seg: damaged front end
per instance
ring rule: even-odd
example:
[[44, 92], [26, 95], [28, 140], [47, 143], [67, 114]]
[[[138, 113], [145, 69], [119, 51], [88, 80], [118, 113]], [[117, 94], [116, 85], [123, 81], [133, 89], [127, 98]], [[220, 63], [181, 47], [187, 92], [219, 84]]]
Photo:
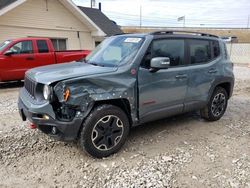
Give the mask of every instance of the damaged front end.
[[61, 121], [72, 121], [75, 117], [85, 119], [90, 112], [96, 104], [103, 103], [108, 103], [116, 105], [120, 107], [125, 110], [132, 123], [137, 120], [136, 102], [135, 92], [135, 88], [134, 90], [136, 80], [135, 78], [119, 76], [115, 75], [111, 76], [100, 76], [92, 78], [78, 79], [74, 79], [62, 81], [58, 83], [54, 86], [54, 92], [55, 96], [52, 105], [56, 115], [56, 118]]
[[57, 119], [61, 121], [72, 121], [75, 117], [82, 118], [86, 117], [88, 113], [92, 108], [94, 104], [94, 100], [89, 97], [89, 93], [83, 88], [85, 87], [76, 87], [76, 85], [68, 85], [66, 86], [64, 82], [61, 82], [55, 86], [54, 89], [55, 96], [52, 105]]

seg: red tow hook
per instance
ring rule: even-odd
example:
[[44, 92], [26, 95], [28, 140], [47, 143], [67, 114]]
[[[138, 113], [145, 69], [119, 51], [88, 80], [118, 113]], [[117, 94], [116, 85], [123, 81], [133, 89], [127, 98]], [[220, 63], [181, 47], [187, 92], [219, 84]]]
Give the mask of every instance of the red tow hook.
[[34, 124], [30, 124], [29, 127], [31, 129], [36, 129], [38, 127]]

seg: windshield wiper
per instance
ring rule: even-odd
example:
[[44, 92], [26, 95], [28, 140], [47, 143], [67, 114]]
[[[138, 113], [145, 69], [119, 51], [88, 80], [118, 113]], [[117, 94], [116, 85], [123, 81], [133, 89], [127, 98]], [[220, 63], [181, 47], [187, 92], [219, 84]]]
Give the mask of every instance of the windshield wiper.
[[99, 66], [104, 67], [104, 65], [93, 62], [87, 62], [87, 63], [95, 66]]

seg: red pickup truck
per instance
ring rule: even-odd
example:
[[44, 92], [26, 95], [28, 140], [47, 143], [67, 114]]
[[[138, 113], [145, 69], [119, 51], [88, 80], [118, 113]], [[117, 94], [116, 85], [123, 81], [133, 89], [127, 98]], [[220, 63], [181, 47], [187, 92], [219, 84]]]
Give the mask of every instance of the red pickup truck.
[[88, 55], [90, 51], [86, 50], [77, 50], [59, 51], [55, 51], [52, 43], [50, 39], [46, 38], [24, 38], [20, 39], [8, 40], [0, 44], [0, 82], [6, 81], [17, 80], [23, 80], [25, 72], [29, 69], [40, 66], [48, 65], [52, 64], [61, 63], [80, 60]]

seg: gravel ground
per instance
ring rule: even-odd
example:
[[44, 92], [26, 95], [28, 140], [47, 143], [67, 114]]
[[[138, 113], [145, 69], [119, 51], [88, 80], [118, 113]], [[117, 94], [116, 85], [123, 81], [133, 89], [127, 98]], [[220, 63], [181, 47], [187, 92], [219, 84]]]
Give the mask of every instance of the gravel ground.
[[108, 158], [102, 159], [94, 159], [82, 152], [77, 144], [55, 141], [37, 130], [28, 129], [28, 123], [22, 122], [18, 114], [16, 101], [21, 83], [1, 84], [0, 88], [0, 187], [124, 187], [246, 187], [250, 187], [250, 72], [250, 67], [235, 67], [236, 82], [234, 94], [230, 101], [226, 112], [222, 119], [216, 122], [206, 122], [199, 118], [198, 113], [190, 113], [139, 126], [132, 130], [124, 147], [120, 152]]

